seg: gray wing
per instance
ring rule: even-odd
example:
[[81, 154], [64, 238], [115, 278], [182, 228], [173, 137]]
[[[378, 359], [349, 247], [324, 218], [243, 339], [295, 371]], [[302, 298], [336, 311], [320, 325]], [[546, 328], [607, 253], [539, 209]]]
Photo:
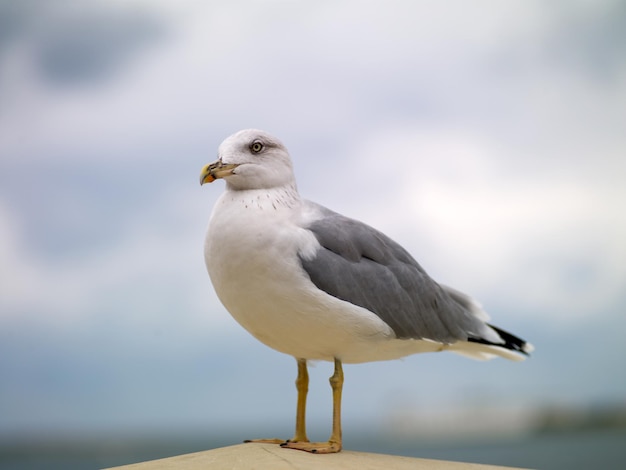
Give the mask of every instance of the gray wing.
[[302, 266], [316, 286], [331, 295], [367, 309], [377, 315], [392, 328], [398, 339], [428, 339], [447, 344], [485, 336], [489, 327], [442, 287], [432, 280], [412, 256], [398, 244], [382, 233], [367, 225], [318, 206], [324, 216], [305, 227], [312, 231], [322, 247], [312, 259], [300, 258]]

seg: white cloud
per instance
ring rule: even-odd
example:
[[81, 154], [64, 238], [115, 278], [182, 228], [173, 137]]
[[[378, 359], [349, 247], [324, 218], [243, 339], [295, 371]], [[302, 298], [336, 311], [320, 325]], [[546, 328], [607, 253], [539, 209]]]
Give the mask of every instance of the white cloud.
[[[390, 378], [347, 402], [347, 414], [370, 419], [396, 388], [431, 405], [460, 401], [455, 392], [486, 382], [494, 395], [527, 394], [526, 400], [563, 399], [564, 379], [571, 397], [621, 396], [612, 374], [594, 374], [592, 366], [570, 369], [567, 343], [589, 344], [587, 365], [619, 356], [619, 341], [596, 341], [581, 324], [614, 331], [606, 311], [621, 299], [626, 276], [624, 193], [624, 70], [617, 53], [611, 75], [606, 77], [577, 52], [593, 38], [579, 34], [579, 25], [604, 31], [596, 13], [611, 2], [580, 2], [548, 6], [543, 2], [409, 2], [373, 3], [353, 1], [301, 4], [290, 2], [188, 2], [157, 2], [170, 28], [167, 40], [138, 58], [105, 86], [55, 93], [37, 81], [23, 50], [12, 50], [9, 66], [2, 69], [5, 100], [0, 111], [0, 166], [13, 171], [0, 171], [0, 325], [18, 324], [16, 344], [38, 337], [31, 326], [45, 330], [48, 347], [34, 341], [23, 346], [44, 364], [50, 348], [76, 374], [74, 358], [90, 353], [88, 370], [126, 397], [119, 405], [101, 389], [95, 396], [86, 385], [59, 381], [58, 396], [68, 411], [93, 426], [109, 419], [91, 403], [107, 403], [122, 426], [137, 417], [151, 423], [181, 393], [180, 382], [163, 377], [178, 372], [202, 383], [191, 396], [199, 405], [247, 396], [239, 378], [254, 378], [274, 396], [280, 396], [285, 371], [270, 365], [294, 362], [267, 349], [241, 330], [215, 298], [202, 258], [202, 240], [210, 209], [222, 187], [198, 188], [196, 176], [200, 166], [213, 158], [220, 140], [239, 128], [255, 126], [274, 132], [291, 148], [302, 194], [383, 230], [408, 248], [434, 277], [504, 309], [492, 312], [495, 323], [507, 329], [511, 315], [526, 309], [536, 330], [515, 327], [515, 332], [536, 341], [540, 361], [513, 367], [503, 362], [476, 366], [437, 356], [350, 368], [353, 384], [366, 383], [373, 370]], [[32, 403], [52, 403], [50, 390], [31, 387], [21, 371], [4, 381], [28, 399], [14, 414], [30, 423]], [[77, 245], [46, 243], [51, 231], [60, 238], [64, 224], [87, 227]], [[312, 387], [321, 387], [313, 396], [329, 400], [325, 367]], [[160, 388], [163, 400], [147, 406], [141, 396]], [[37, 191], [11, 179], [21, 170], [28, 171], [23, 183], [36, 179]], [[115, 227], [90, 244], [98, 223]], [[426, 380], [406, 370], [422, 370], [424, 360], [432, 361]], [[141, 373], [147, 356], [156, 382]], [[283, 397], [267, 409], [286, 414]], [[244, 355], [265, 361], [261, 374]], [[196, 420], [197, 407], [190, 406], [182, 419]], [[70, 399], [78, 393], [86, 403], [84, 410]], [[225, 410], [210, 410], [224, 422], [230, 418]], [[59, 181], [37, 172], [52, 167]], [[66, 418], [55, 412], [52, 425], [63, 425]], [[211, 358], [206, 378], [197, 371]], [[576, 331], [573, 338], [562, 331], [568, 325]], [[557, 382], [549, 372], [563, 370]], [[136, 2], [153, 9], [154, 1]], [[63, 213], [67, 222], [49, 215]], [[108, 339], [116, 339], [113, 355]], [[596, 57], [590, 45], [587, 59]]]
[[97, 317], [106, 316], [114, 317], [123, 316], [128, 324], [181, 326], [209, 337], [234, 327], [234, 323], [217, 300], [204, 267], [202, 250], [204, 230], [210, 211], [202, 202], [205, 198], [195, 186], [193, 191], [187, 189], [163, 195], [162, 200], [157, 200], [151, 212], [137, 215], [136, 222], [126, 228], [121, 242], [110, 243], [79, 257], [56, 257], [30, 251], [24, 244], [18, 218], [0, 205], [0, 262], [3, 268], [0, 296], [0, 322], [18, 322], [56, 329], [76, 329], [92, 324]]
[[[360, 217], [408, 242], [417, 237], [413, 252], [431, 271], [440, 272], [477, 293], [505, 295], [525, 305], [588, 312], [590, 304], [611, 300], [623, 276], [621, 243], [625, 230], [617, 203], [625, 197], [617, 176], [623, 169], [623, 141], [615, 124], [623, 114], [619, 99], [625, 94], [623, 83], [595, 84], [576, 74], [564, 81], [569, 71], [542, 61], [535, 51], [549, 38], [556, 21], [540, 2], [485, 2], [471, 9], [462, 2], [455, 4], [397, 2], [398, 8], [377, 8], [357, 2], [318, 4], [303, 9], [279, 2], [201, 6], [190, 1], [178, 9], [160, 4], [170, 15], [170, 40], [141, 58], [121, 78], [95, 90], [54, 95], [32, 80], [32, 73], [16, 51], [12, 83], [20, 92], [10, 115], [3, 115], [2, 152], [37, 162], [53, 153], [59, 165], [71, 165], [74, 159], [98, 158], [120, 172], [137, 171], [130, 160], [149, 163], [159, 148], [172, 148], [167, 164], [178, 165], [172, 155], [190, 141], [211, 156], [227, 128], [266, 124], [284, 132], [278, 136], [305, 152], [300, 141], [331, 141], [334, 149], [318, 142], [321, 153], [294, 154], [300, 183], [329, 206]], [[170, 273], [182, 268], [177, 246], [188, 242], [187, 235], [163, 236], [157, 221], [171, 215], [154, 210], [153, 219], [139, 217], [132, 227], [121, 227], [126, 239], [108, 253], [96, 252], [70, 264], [49, 265], [28, 251], [20, 239], [18, 214], [3, 229], [8, 240], [4, 255], [18, 279], [27, 279], [46, 300], [64, 312], [79, 312], [93, 296], [121, 282], [119, 266], [134, 266], [123, 271], [127, 283], [136, 282], [151, 270], [164, 269], [150, 250], [173, 256]], [[393, 99], [395, 83], [410, 97], [421, 93], [422, 86], [451, 116], [417, 121], [407, 116], [420, 111], [397, 103], [381, 116], [369, 103]], [[501, 52], [518, 50], [523, 74], [491, 75], [484, 62]], [[38, 302], [23, 281], [12, 288], [8, 298]], [[572, 270], [587, 272], [587, 288], [573, 290]], [[492, 116], [489, 106], [497, 104], [493, 96], [504, 101]], [[493, 100], [480, 108], [482, 97]], [[333, 164], [330, 172], [318, 163]], [[606, 126], [598, 120], [608, 113]], [[322, 175], [329, 184], [318, 184]]]
[[537, 314], [554, 311], [553, 321], [593, 315], [612, 306], [621, 299], [626, 272], [626, 252], [622, 242], [626, 237], [626, 217], [621, 216], [620, 201], [626, 199], [626, 192], [620, 183], [585, 178], [587, 170], [594, 168], [594, 160], [584, 161], [584, 155], [571, 155], [572, 159], [583, 159], [574, 169], [562, 175], [557, 173], [540, 174], [531, 168], [519, 173], [516, 163], [518, 155], [505, 155], [514, 151], [476, 133], [454, 129], [415, 130], [421, 126], [408, 124], [369, 135], [354, 152], [358, 157], [345, 162], [342, 172], [351, 176], [344, 184], [352, 186], [355, 195], [348, 210], [398, 238], [437, 279], [445, 283], [453, 283], [475, 295], [497, 298]]

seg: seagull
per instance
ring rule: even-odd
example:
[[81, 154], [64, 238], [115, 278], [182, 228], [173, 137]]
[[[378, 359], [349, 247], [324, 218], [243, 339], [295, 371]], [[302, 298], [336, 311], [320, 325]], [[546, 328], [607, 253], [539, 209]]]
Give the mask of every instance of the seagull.
[[[399, 359], [412, 354], [447, 350], [477, 359], [489, 359], [497, 356], [516, 361], [523, 360], [533, 349], [531, 344], [489, 323], [489, 318], [478, 302], [463, 293], [434, 281], [405, 249], [386, 235], [364, 223], [302, 198], [297, 189], [291, 158], [285, 146], [276, 138], [262, 130], [246, 129], [227, 137], [219, 147], [217, 161], [202, 167], [200, 185], [223, 179], [227, 186], [213, 207], [204, 244], [205, 261], [212, 284], [220, 301], [239, 324], [265, 345], [295, 358], [297, 363], [297, 400], [295, 434], [290, 440], [260, 439], [245, 442], [273, 442], [287, 448], [316, 453], [335, 453], [342, 449], [341, 402], [344, 378], [342, 364]], [[333, 400], [332, 432], [328, 442], [311, 442], [307, 437], [305, 420], [308, 383], [307, 361], [329, 361], [334, 363], [334, 373], [330, 378]]]

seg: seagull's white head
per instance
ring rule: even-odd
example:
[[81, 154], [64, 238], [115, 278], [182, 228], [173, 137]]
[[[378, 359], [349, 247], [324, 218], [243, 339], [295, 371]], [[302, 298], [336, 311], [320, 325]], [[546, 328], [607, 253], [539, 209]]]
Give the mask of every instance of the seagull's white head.
[[237, 190], [260, 189], [266, 189], [283, 186], [294, 183], [294, 177], [292, 163], [287, 150], [281, 142], [276, 138], [263, 131], [252, 129], [247, 129], [238, 132], [225, 139], [219, 147], [218, 154], [218, 160], [203, 167], [200, 177], [200, 185], [221, 178], [225, 179], [229, 188]]

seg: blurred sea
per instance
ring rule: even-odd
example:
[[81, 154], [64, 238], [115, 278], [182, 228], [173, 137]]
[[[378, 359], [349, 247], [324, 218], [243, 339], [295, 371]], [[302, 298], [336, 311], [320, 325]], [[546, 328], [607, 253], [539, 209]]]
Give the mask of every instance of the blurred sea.
[[[569, 470], [594, 468], [608, 470], [625, 468], [626, 456], [626, 428], [614, 429], [539, 433], [523, 437], [492, 440], [446, 442], [441, 440], [434, 442], [394, 441], [382, 440], [369, 436], [345, 438], [344, 444], [346, 449], [416, 457], [549, 470]], [[10, 470], [76, 470], [105, 468], [236, 444], [241, 439], [221, 437], [202, 441], [196, 438], [156, 439], [124, 439], [120, 438], [78, 439], [72, 441], [18, 443], [0, 442], [0, 468]]]

